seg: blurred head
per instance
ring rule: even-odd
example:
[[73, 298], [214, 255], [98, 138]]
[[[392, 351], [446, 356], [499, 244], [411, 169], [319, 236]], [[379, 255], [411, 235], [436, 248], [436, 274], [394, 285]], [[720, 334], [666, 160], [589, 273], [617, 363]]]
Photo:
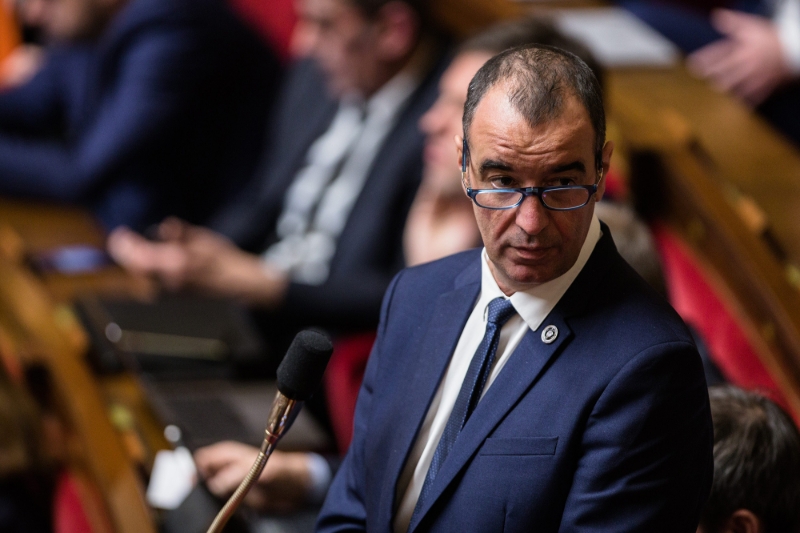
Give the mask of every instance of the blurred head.
[[41, 29], [49, 40], [65, 42], [73, 42], [93, 39], [100, 35], [121, 6], [125, 4], [127, 0], [24, 0], [21, 6], [21, 16], [26, 24]]
[[709, 392], [714, 430], [714, 478], [710, 496], [705, 506], [698, 531], [705, 533], [721, 533], [725, 532], [762, 533], [795, 532], [800, 530], [800, 435], [795, 425], [786, 413], [770, 400], [758, 394], [727, 386], [710, 388]]
[[[589, 67], [574, 54], [542, 45], [527, 45], [506, 51], [489, 60], [470, 82], [463, 118], [466, 152], [466, 185], [476, 189], [537, 187], [598, 184], [598, 189], [585, 206], [569, 211], [553, 211], [545, 208], [537, 197], [529, 196], [518, 206], [510, 209], [494, 210], [474, 206], [474, 211], [495, 279], [507, 295], [557, 278], [574, 265], [589, 229], [595, 202], [601, 198], [604, 191], [603, 173], [607, 171], [613, 149], [613, 143], [604, 144], [605, 122], [600, 85]], [[460, 162], [463, 153], [459, 145], [458, 158]]]
[[420, 121], [420, 128], [426, 136], [425, 153], [425, 179], [451, 180], [456, 188], [461, 166], [454, 164], [454, 138], [462, 133], [462, 118], [469, 82], [483, 64], [493, 56], [507, 49], [534, 43], [555, 46], [574, 53], [586, 61], [597, 75], [600, 70], [590, 53], [583, 45], [563, 35], [549, 21], [533, 18], [524, 18], [497, 24], [469, 39], [462, 44], [457, 55], [444, 73], [440, 82], [438, 99]]
[[337, 97], [352, 91], [368, 98], [375, 92], [405, 65], [420, 39], [422, 19], [420, 9], [410, 0], [295, 0], [299, 18], [294, 38], [293, 49], [296, 54], [312, 57], [324, 72], [331, 92]]

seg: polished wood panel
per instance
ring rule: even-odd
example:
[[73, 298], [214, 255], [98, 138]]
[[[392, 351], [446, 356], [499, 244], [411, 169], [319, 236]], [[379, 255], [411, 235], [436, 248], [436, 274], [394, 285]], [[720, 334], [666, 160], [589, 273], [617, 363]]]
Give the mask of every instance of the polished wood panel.
[[30, 257], [64, 246], [104, 246], [105, 234], [93, 217], [84, 210], [63, 206], [13, 200], [0, 199], [0, 327], [6, 357], [10, 351], [17, 360], [10, 364], [24, 365], [33, 362], [43, 363], [52, 375], [58, 407], [71, 436], [66, 445], [73, 470], [85, 472], [88, 480], [100, 489], [112, 529], [102, 528], [96, 533], [124, 533], [155, 532], [154, 517], [145, 500], [142, 473], [151, 467], [155, 452], [168, 446], [133, 376], [100, 377], [93, 374], [85, 361], [89, 341], [70, 306], [76, 295], [86, 293], [145, 297], [153, 292], [153, 286], [146, 280], [131, 277], [118, 267], [109, 267], [90, 274], [66, 275], [53, 272], [33, 272], [30, 268]]
[[642, 176], [638, 179], [663, 179], [664, 204], [660, 213], [666, 223], [682, 236], [702, 262], [716, 290], [736, 316], [764, 365], [780, 388], [796, 418], [800, 415], [800, 287], [796, 273], [800, 257], [800, 157], [795, 148], [747, 108], [690, 76], [682, 67], [664, 70], [624, 70], [612, 72], [609, 78], [609, 100], [613, 115], [620, 127], [623, 142], [632, 153], [650, 151], [658, 156], [663, 166], [663, 176]]
[[706, 161], [728, 186], [749, 197], [767, 214], [772, 231], [793, 265], [800, 265], [800, 157], [796, 148], [778, 134], [764, 121], [749, 109], [730, 98], [713, 90], [704, 82], [693, 77], [683, 68], [661, 70], [621, 70], [612, 72], [609, 77], [609, 98], [612, 116], [625, 118], [637, 113], [642, 116], [640, 120], [627, 120], [631, 139], [654, 137], [660, 129], [666, 128], [674, 132], [683, 125], [683, 134], [709, 157]]
[[[0, 199], [0, 247], [7, 256], [22, 264], [37, 256], [42, 255], [62, 247], [77, 246], [87, 246], [102, 250], [105, 246], [105, 231], [94, 218], [85, 210], [64, 205], [5, 199]], [[49, 293], [56, 301], [70, 303], [83, 293], [100, 294], [111, 297], [126, 297], [142, 300], [154, 298], [157, 288], [152, 281], [142, 276], [134, 276], [111, 264], [91, 272], [75, 274], [64, 274], [51, 271], [39, 272], [39, 277], [47, 287]]]
[[75, 317], [66, 306], [55, 304], [37, 278], [6, 257], [0, 255], [0, 323], [7, 342], [13, 344], [15, 352], [24, 360], [41, 362], [48, 368], [53, 378], [57, 402], [76, 441], [76, 446], [71, 459], [83, 465], [102, 492], [115, 533], [140, 533], [155, 532], [150, 511], [144, 499], [142, 480], [128, 454], [118, 433], [109, 420], [106, 403], [94, 377], [90, 374], [84, 359], [87, 341]]

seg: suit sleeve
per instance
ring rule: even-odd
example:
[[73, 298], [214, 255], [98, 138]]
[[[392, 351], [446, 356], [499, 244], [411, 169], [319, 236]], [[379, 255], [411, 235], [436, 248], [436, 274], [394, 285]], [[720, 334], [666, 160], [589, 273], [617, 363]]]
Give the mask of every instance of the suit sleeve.
[[367, 531], [367, 514], [365, 502], [366, 478], [365, 449], [365, 440], [367, 436], [369, 415], [378, 369], [382, 355], [385, 332], [393, 296], [402, 272], [392, 282], [385, 295], [381, 310], [381, 315], [377, 338], [370, 356], [356, 406], [353, 440], [344, 460], [333, 481], [322, 509], [319, 515], [316, 529], [318, 533], [362, 532]]
[[53, 133], [46, 125], [58, 122], [61, 111], [62, 98], [60, 78], [60, 70], [57, 63], [64, 58], [57, 51], [51, 54], [42, 67], [29, 82], [21, 86], [0, 92], [0, 132], [6, 133], [40, 135]]
[[[403, 232], [410, 207], [417, 190], [419, 170], [410, 165], [409, 169], [403, 172], [395, 179], [396, 187], [389, 193], [394, 200], [381, 215], [387, 219], [383, 222], [372, 221], [377, 228], [369, 236], [375, 246], [371, 248], [372, 258], [363, 257], [359, 270], [340, 271], [333, 275], [323, 284], [319, 286], [291, 283], [281, 310], [287, 317], [299, 317], [305, 322], [347, 331], [374, 329], [380, 311], [382, 299], [393, 278], [405, 265], [403, 246]], [[339, 239], [354, 239], [353, 235], [342, 234]]]
[[375, 320], [379, 315], [380, 303], [391, 281], [391, 275], [383, 272], [369, 272], [361, 275], [341, 276], [320, 286], [307, 285], [298, 283], [291, 284], [282, 309], [284, 316], [300, 317], [309, 323], [347, 330], [366, 330], [376, 327]]
[[592, 531], [693, 533], [696, 529], [702, 507], [709, 494], [713, 472], [713, 438], [707, 390], [699, 358], [693, 346], [682, 342], [665, 344], [649, 348], [630, 361], [611, 382], [597, 401], [587, 423], [581, 445], [582, 449], [561, 523], [560, 532], [588, 532]]
[[60, 200], [75, 200], [81, 198], [95, 185], [115, 174], [122, 172], [146, 150], [154, 149], [167, 142], [191, 95], [192, 85], [198, 79], [197, 72], [204, 68], [197, 52], [201, 45], [198, 38], [190, 30], [164, 27], [140, 34], [116, 66], [119, 71], [112, 91], [101, 101], [98, 113], [74, 140], [69, 142], [45, 142], [7, 135], [0, 136], [0, 190], [4, 193], [41, 196]]

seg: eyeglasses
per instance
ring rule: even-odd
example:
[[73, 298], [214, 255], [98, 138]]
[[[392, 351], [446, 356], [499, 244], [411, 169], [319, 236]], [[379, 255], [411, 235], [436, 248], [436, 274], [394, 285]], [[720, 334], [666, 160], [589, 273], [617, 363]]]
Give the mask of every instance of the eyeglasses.
[[596, 184], [589, 185], [536, 187], [516, 188], [476, 189], [467, 186], [467, 148], [466, 141], [464, 141], [462, 153], [462, 180], [468, 197], [477, 205], [482, 208], [498, 210], [509, 209], [519, 206], [527, 196], [536, 196], [545, 208], [556, 211], [567, 211], [581, 208], [588, 204], [592, 196], [597, 192], [598, 186], [603, 177], [601, 172], [600, 178]]

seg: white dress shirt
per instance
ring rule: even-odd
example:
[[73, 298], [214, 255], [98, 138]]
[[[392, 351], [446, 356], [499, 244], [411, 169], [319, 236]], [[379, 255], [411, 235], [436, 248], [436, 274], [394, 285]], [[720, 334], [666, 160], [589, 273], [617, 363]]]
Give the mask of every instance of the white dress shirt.
[[397, 120], [403, 107], [419, 84], [418, 78], [406, 72], [401, 72], [389, 81], [365, 103], [354, 97], [343, 99], [329, 129], [313, 143], [308, 152], [306, 164], [287, 191], [283, 210], [277, 222], [278, 241], [261, 254], [263, 260], [286, 273], [293, 281], [315, 285], [323, 284], [328, 278], [330, 262], [334, 255], [338, 239], [354, 205], [364, 186], [378, 152]]
[[394, 533], [406, 533], [430, 464], [459, 393], [471, 361], [483, 338], [486, 328], [488, 305], [495, 297], [509, 298], [517, 313], [502, 327], [495, 359], [482, 394], [488, 390], [528, 330], [537, 330], [573, 282], [585, 265], [602, 233], [597, 217], [593, 216], [588, 233], [575, 264], [562, 276], [522, 292], [517, 292], [508, 297], [503, 294], [490, 270], [486, 250], [482, 254], [481, 293], [466, 323], [450, 362], [430, 407], [396, 487], [398, 506], [394, 522]]

